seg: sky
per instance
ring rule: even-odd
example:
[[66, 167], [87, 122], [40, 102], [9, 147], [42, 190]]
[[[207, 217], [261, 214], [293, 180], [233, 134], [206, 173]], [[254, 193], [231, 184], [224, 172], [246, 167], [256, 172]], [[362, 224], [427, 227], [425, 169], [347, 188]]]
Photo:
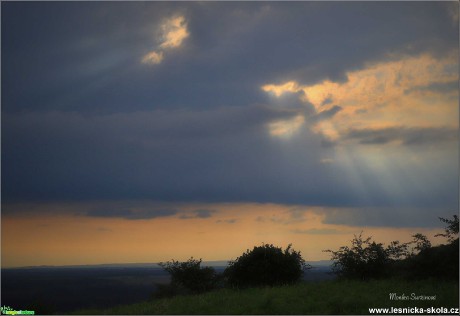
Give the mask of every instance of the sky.
[[268, 242], [284, 248], [290, 243], [308, 260], [328, 260], [330, 255], [322, 250], [343, 247], [359, 232], [386, 244], [393, 240], [409, 241], [417, 231], [426, 234], [434, 244], [445, 242], [434, 235], [443, 229], [438, 217], [450, 217], [459, 211], [458, 151], [459, 111], [459, 6], [457, 2], [435, 2], [1, 2], [1, 267], [111, 263], [153, 262], [194, 257], [209, 261], [234, 259], [250, 248]]

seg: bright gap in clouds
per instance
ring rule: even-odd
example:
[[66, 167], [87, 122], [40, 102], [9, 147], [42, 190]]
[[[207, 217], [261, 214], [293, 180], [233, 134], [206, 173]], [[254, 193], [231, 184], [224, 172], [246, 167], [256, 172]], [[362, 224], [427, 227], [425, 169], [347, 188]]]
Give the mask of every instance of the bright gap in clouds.
[[[293, 119], [274, 122], [268, 125], [269, 133], [272, 137], [289, 138], [305, 124], [313, 133], [321, 135], [335, 143], [333, 158], [329, 157], [319, 161], [331, 163], [342, 169], [347, 176], [349, 186], [363, 198], [368, 205], [374, 205], [375, 202], [369, 182], [379, 189], [383, 196], [387, 196], [390, 204], [400, 200], [409, 203], [410, 190], [418, 192], [419, 196], [429, 195], [431, 189], [424, 184], [432, 178], [439, 168], [435, 166], [426, 169], [426, 161], [436, 161], [442, 166], [450, 165], [450, 160], [445, 158], [458, 155], [457, 149], [451, 145], [458, 139], [458, 67], [456, 53], [439, 59], [427, 54], [414, 57], [408, 57], [372, 64], [368, 64], [365, 68], [347, 73], [348, 80], [342, 84], [327, 80], [311, 85], [303, 85], [293, 80], [278, 84], [268, 84], [261, 87], [263, 91], [270, 93], [278, 100], [285, 95], [297, 95], [306, 108], [297, 110], [299, 115]], [[306, 110], [310, 107], [314, 112]]]
[[143, 63], [153, 65], [158, 64], [162, 62], [164, 57], [164, 51], [167, 50], [180, 47], [185, 39], [189, 36], [189, 31], [188, 33], [185, 17], [181, 16], [174, 16], [166, 20], [161, 26], [161, 43], [157, 49], [153, 50], [142, 57], [141, 62]]
[[163, 42], [159, 46], [164, 49], [173, 48], [179, 47], [182, 43], [184, 39], [186, 39], [189, 35], [186, 22], [184, 16], [179, 16], [168, 19], [165, 23], [163, 23], [161, 27], [163, 32], [162, 33]]
[[273, 93], [276, 97], [280, 97], [283, 93], [289, 92], [294, 93], [300, 90], [300, 88], [297, 82], [293, 81], [289, 81], [287, 82], [279, 85], [273, 84], [269, 84], [262, 86], [262, 90]]
[[[340, 111], [324, 119], [314, 121], [311, 126], [312, 130], [316, 133], [320, 133], [332, 140], [338, 140], [352, 130], [366, 129], [375, 131], [391, 128], [458, 128], [458, 69], [456, 56], [452, 55], [441, 59], [428, 55], [416, 56], [372, 64], [363, 69], [347, 73], [348, 80], [344, 83], [339, 83], [326, 80], [313, 85], [302, 85], [295, 81], [289, 81], [279, 84], [268, 84], [261, 87], [262, 90], [272, 94], [277, 98], [288, 93], [304, 93], [305, 105], [313, 106], [318, 114], [333, 110], [337, 105], [341, 107]], [[270, 124], [269, 131], [272, 136], [291, 136], [293, 130], [298, 129], [306, 120], [297, 119]]]
[[269, 130], [271, 135], [274, 136], [285, 137], [289, 137], [293, 135], [303, 124], [305, 120], [303, 116], [299, 115], [291, 119], [287, 120], [276, 121], [269, 124]]
[[163, 59], [163, 53], [161, 52], [157, 53], [156, 51], [152, 51], [144, 56], [142, 59], [142, 63], [151, 64], [160, 64]]

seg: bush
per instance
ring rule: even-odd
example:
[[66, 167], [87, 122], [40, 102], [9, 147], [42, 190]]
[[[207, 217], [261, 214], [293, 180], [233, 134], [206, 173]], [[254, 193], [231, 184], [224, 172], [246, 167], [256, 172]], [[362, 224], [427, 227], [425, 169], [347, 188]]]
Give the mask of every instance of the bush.
[[405, 270], [405, 274], [408, 278], [413, 279], [436, 278], [452, 280], [458, 280], [459, 276], [459, 243], [457, 239], [446, 245], [442, 245], [425, 249], [416, 255], [410, 257], [402, 262], [402, 266]]
[[185, 294], [193, 294], [200, 293], [214, 289], [216, 287], [217, 279], [217, 275], [215, 271], [212, 267], [201, 267], [202, 259], [197, 260], [192, 257], [188, 261], [182, 262], [173, 260], [165, 263], [162, 262], [158, 264], [171, 275], [171, 283], [170, 287], [167, 287], [167, 292]]
[[390, 247], [386, 250], [381, 243], [371, 242], [371, 236], [363, 240], [362, 233], [358, 236], [354, 236], [351, 247], [346, 246], [340, 247], [338, 251], [326, 250], [326, 252], [332, 253], [333, 267], [334, 272], [340, 277], [360, 279], [365, 280], [387, 276], [388, 269], [387, 268], [391, 260], [390, 257], [390, 253], [396, 256], [400, 256], [401, 247], [396, 241], [391, 244], [391, 251], [389, 251]]
[[459, 274], [458, 270], [459, 262], [459, 242], [458, 237], [459, 227], [458, 216], [454, 215], [452, 220], [439, 218], [443, 223], [447, 224], [444, 234], [440, 234], [434, 235], [448, 238], [449, 244], [432, 247], [431, 243], [425, 235], [418, 233], [413, 235], [413, 240], [406, 243], [401, 243], [398, 241], [394, 241], [385, 249], [382, 244], [373, 242], [370, 237], [363, 239], [361, 234], [353, 238], [351, 247], [346, 246], [340, 247], [338, 251], [326, 250], [324, 251], [332, 253], [333, 269], [340, 277], [360, 279], [368, 279], [395, 276], [413, 279], [426, 278], [458, 279]]
[[271, 244], [265, 244], [261, 246], [255, 246], [252, 250], [248, 250], [235, 260], [229, 262], [229, 266], [223, 271], [229, 285], [234, 287], [269, 286], [292, 284], [300, 280], [305, 269], [311, 267], [306, 264], [300, 253], [292, 249], [290, 244], [283, 252], [282, 248], [275, 247]]
[[459, 221], [457, 215], [453, 215], [453, 219], [451, 220], [439, 217], [440, 221], [446, 224], [445, 233], [435, 235], [435, 237], [441, 236], [447, 238], [448, 244], [435, 247], [431, 247], [431, 243], [426, 238], [420, 238], [420, 234], [414, 235], [414, 243], [418, 246], [414, 247], [420, 252], [416, 255], [413, 255], [406, 259], [402, 266], [404, 267], [407, 275], [410, 278], [416, 279], [434, 277], [436, 278], [458, 280], [459, 274], [459, 241], [458, 237], [459, 229]]

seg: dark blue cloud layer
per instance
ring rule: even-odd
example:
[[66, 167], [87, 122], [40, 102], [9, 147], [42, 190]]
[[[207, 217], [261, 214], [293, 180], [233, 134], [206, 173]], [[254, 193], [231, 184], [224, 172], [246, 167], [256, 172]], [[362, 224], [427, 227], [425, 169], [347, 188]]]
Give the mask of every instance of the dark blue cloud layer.
[[[455, 203], [458, 192], [454, 190], [457, 179], [452, 172], [457, 160], [441, 153], [442, 159], [433, 162], [430, 154], [431, 148], [419, 147], [407, 150], [423, 159], [423, 166], [413, 165], [402, 155], [385, 156], [392, 164], [384, 171], [405, 189], [403, 197], [384, 193], [381, 181], [382, 175], [365, 161], [361, 161], [359, 153], [349, 152], [345, 158], [353, 164], [348, 166], [321, 163], [323, 158], [336, 155], [335, 147], [324, 147], [322, 135], [312, 133], [306, 124], [289, 139], [269, 137], [267, 122], [293, 117], [290, 110], [281, 111], [263, 107], [232, 107], [203, 112], [188, 111], [172, 112], [142, 112], [118, 115], [87, 117], [74, 113], [55, 113], [4, 115], [3, 167], [3, 202], [28, 201], [123, 199], [151, 199], [167, 201], [230, 202], [265, 202], [319, 205], [418, 205]], [[404, 135], [394, 131], [389, 137], [406, 137], [408, 141], [414, 137], [413, 131], [408, 130]], [[425, 141], [447, 133], [436, 130], [430, 139], [428, 131], [420, 135]], [[378, 137], [376, 130], [362, 136], [362, 132], [354, 137]], [[356, 189], [354, 181], [358, 177], [366, 191]], [[419, 194], [421, 187], [429, 194]], [[454, 153], [448, 141], [449, 153]]]
[[[237, 105], [260, 102], [265, 97], [258, 87], [265, 83], [294, 79], [305, 84], [325, 79], [346, 80], [346, 72], [360, 67], [366, 62], [387, 58], [386, 54], [446, 53], [458, 46], [458, 31], [449, 15], [449, 4], [432, 2], [392, 3], [314, 3], [309, 2], [283, 3], [270, 2], [246, 3], [159, 3], [155, 2], [137, 3], [19, 3], [2, 4], [2, 108], [4, 112], [60, 110], [93, 113], [126, 112], [159, 108], [185, 107], [206, 108], [222, 105]], [[184, 15], [188, 22], [189, 36], [180, 49], [171, 51], [161, 64], [153, 68], [140, 64], [140, 58], [158, 44], [155, 31], [163, 19], [178, 12]]]
[[[437, 147], [437, 140], [443, 138], [453, 143], [452, 130], [372, 130], [350, 131], [346, 138], [376, 145], [379, 139], [421, 144], [416, 149], [405, 147], [406, 153], [391, 159], [404, 158], [416, 153], [422, 160], [422, 165], [413, 165], [406, 161], [389, 164], [384, 176], [350, 152], [348, 167], [338, 163], [321, 163], [338, 155], [331, 141], [309, 129], [316, 121], [328, 119], [342, 109], [340, 104], [318, 114], [312, 105], [299, 102], [299, 94], [287, 95], [277, 101], [259, 88], [265, 84], [296, 80], [304, 85], [326, 80], [345, 81], [347, 71], [360, 68], [367, 63], [400, 56], [427, 53], [439, 56], [458, 49], [458, 31], [449, 14], [451, 4], [431, 2], [368, 2], [364, 3], [276, 2], [233, 3], [229, 2], [173, 2], [84, 2], [8, 2], [2, 4], [2, 204], [26, 201], [71, 201], [147, 199], [164, 201], [237, 202], [268, 202], [294, 204], [337, 206], [432, 206], [444, 209], [458, 207], [456, 147], [452, 146]], [[180, 13], [186, 18], [190, 35], [180, 48], [168, 51], [161, 64], [150, 66], [140, 63], [141, 57], [158, 46], [157, 30], [163, 19]], [[270, 123], [294, 118], [303, 115], [306, 122], [289, 138], [270, 137], [268, 127]], [[100, 210], [92, 215], [130, 218], [137, 215], [127, 209], [112, 213]], [[405, 189], [403, 195], [388, 187], [390, 181]], [[441, 160], [433, 161], [434, 151], [440, 151]], [[201, 212], [192, 216], [205, 217], [210, 214]], [[447, 87], [427, 87], [440, 90]]]

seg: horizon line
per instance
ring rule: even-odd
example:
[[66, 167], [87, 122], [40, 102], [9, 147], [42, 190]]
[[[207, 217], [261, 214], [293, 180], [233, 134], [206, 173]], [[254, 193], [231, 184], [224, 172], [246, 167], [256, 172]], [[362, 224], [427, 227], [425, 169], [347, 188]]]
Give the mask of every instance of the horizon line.
[[[85, 264], [79, 264], [57, 265], [48, 265], [14, 266], [2, 266], [1, 269], [22, 269], [59, 268], [81, 268], [114, 267], [136, 267], [146, 267], [150, 266], [153, 268], [161, 268], [159, 265], [160, 262], [148, 262], [132, 263], [107, 263]], [[208, 264], [209, 266], [220, 267], [227, 266], [231, 260], [212, 260], [208, 261], [202, 261], [203, 264]], [[333, 260], [310, 260], [305, 263], [327, 263], [331, 264]]]

